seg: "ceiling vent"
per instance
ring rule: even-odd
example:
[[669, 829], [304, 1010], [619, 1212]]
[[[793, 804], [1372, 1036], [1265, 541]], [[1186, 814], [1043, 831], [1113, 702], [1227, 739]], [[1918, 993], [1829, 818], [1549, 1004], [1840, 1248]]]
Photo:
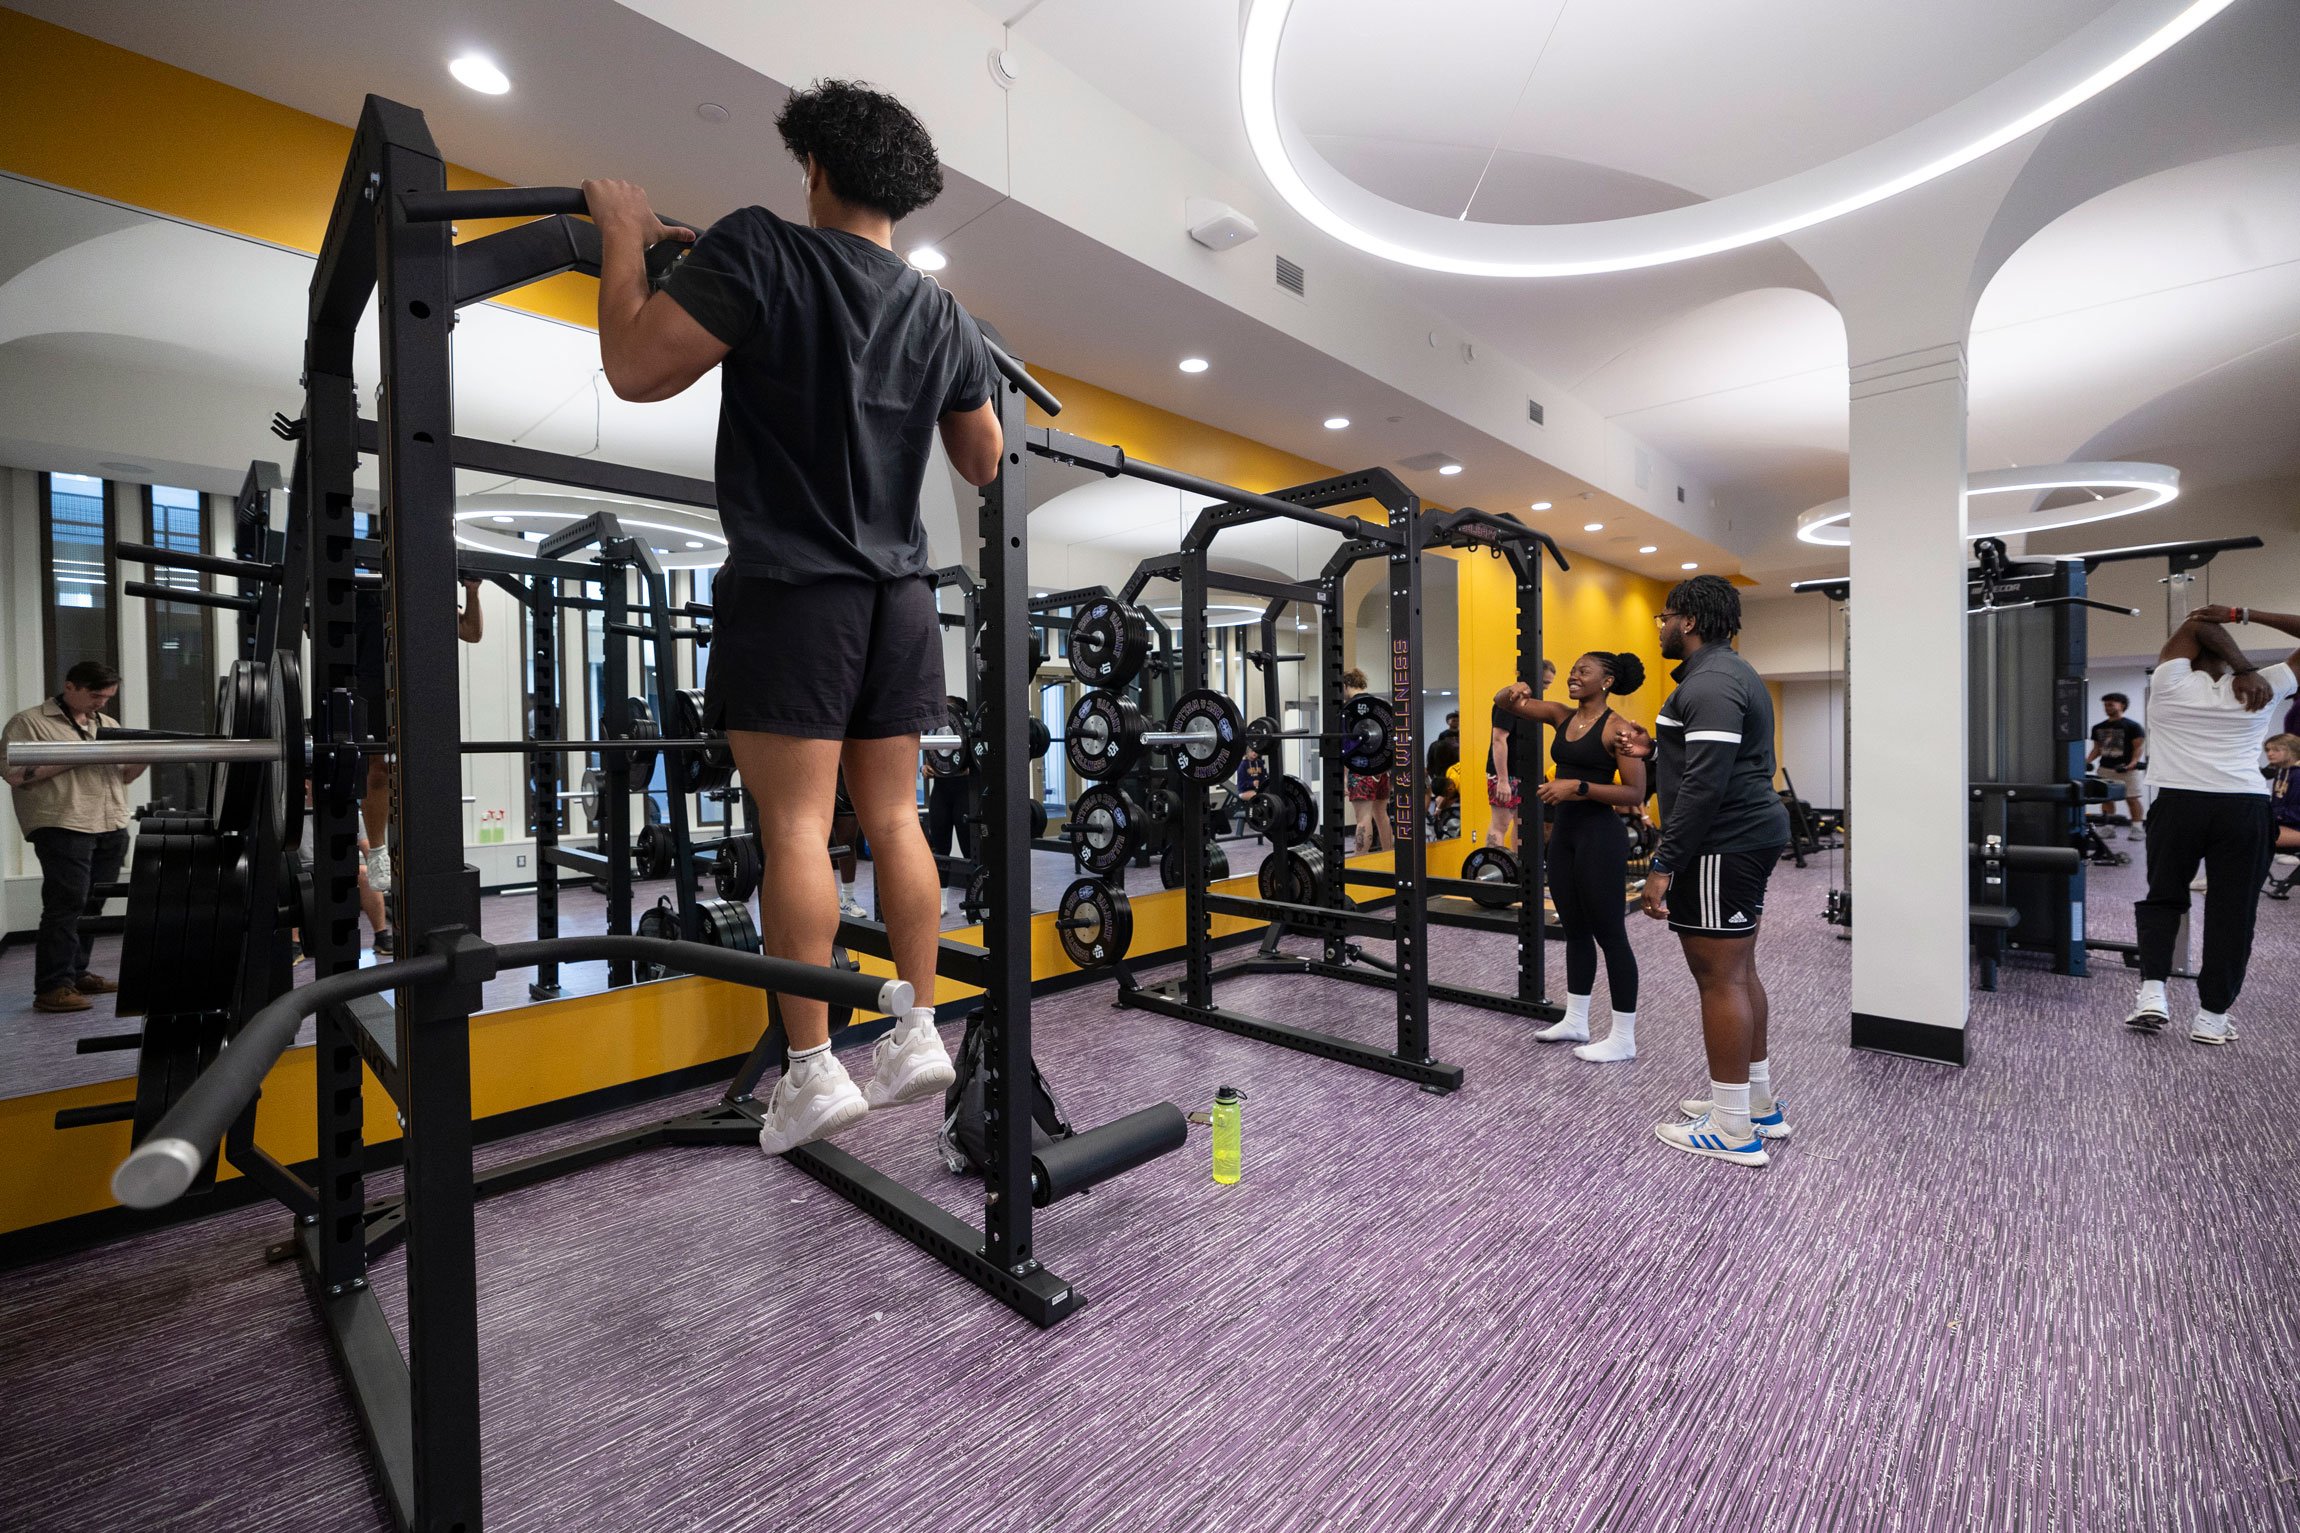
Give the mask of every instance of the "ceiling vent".
[[1280, 254], [1275, 259], [1275, 280], [1278, 287], [1298, 297], [1306, 297], [1306, 275], [1303, 267]]
[[1530, 423], [1542, 426], [1545, 422], [1545, 413], [1542, 405], [1538, 401], [1527, 399], [1527, 418]]

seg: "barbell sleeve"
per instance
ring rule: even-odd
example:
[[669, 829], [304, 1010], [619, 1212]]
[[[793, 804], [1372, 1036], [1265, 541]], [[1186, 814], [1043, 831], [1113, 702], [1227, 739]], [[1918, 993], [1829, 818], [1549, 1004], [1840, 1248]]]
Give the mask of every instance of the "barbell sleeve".
[[277, 741], [228, 739], [189, 740], [145, 739], [141, 740], [55, 741], [15, 741], [7, 745], [6, 762], [10, 769], [20, 768], [236, 762], [267, 762], [281, 759], [282, 749]]

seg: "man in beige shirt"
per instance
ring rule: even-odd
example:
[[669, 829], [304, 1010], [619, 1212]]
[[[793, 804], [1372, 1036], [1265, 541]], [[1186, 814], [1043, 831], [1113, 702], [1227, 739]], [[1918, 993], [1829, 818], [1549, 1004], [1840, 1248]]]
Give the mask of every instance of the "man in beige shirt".
[[[89, 996], [117, 990], [114, 981], [89, 971], [94, 934], [83, 930], [83, 917], [102, 907], [89, 899], [92, 886], [117, 879], [129, 844], [127, 785], [144, 772], [142, 766], [18, 767], [7, 772], [19, 826], [35, 848], [42, 871], [42, 912], [36, 948], [35, 1008], [48, 1013], [90, 1010]], [[70, 667], [60, 693], [10, 719], [2, 733], [8, 742], [94, 740], [101, 729], [118, 725], [103, 712], [118, 693], [120, 675], [104, 661], [84, 660]]]

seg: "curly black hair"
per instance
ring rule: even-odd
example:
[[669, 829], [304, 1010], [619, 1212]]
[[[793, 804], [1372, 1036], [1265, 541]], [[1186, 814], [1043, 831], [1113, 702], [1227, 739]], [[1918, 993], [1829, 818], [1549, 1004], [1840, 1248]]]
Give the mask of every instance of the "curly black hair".
[[1685, 615], [1692, 620], [1694, 630], [1704, 643], [1726, 643], [1741, 630], [1742, 618], [1741, 602], [1737, 591], [1726, 578], [1712, 574], [1700, 574], [1680, 582], [1671, 589], [1666, 599], [1667, 610]]
[[1587, 657], [1597, 659], [1609, 674], [1608, 693], [1617, 696], [1626, 696], [1639, 690], [1647, 676], [1641, 657], [1629, 652], [1587, 651]]
[[932, 139], [918, 117], [896, 98], [855, 81], [825, 79], [790, 95], [775, 123], [788, 151], [803, 165], [811, 154], [824, 170], [833, 191], [843, 200], [881, 211], [896, 222], [934, 201], [943, 192], [944, 177]]

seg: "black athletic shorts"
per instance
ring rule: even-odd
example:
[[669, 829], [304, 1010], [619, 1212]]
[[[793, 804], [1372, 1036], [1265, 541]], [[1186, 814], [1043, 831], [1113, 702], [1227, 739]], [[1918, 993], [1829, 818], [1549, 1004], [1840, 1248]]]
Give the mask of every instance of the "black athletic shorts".
[[706, 716], [717, 728], [831, 740], [887, 738], [942, 729], [948, 725], [941, 632], [933, 584], [920, 575], [879, 582], [861, 578], [828, 578], [800, 585], [722, 569], [712, 588], [713, 621], [706, 689]]
[[1697, 856], [1689, 867], [1674, 874], [1665, 898], [1670, 927], [1681, 933], [1711, 937], [1753, 936], [1759, 926], [1769, 876], [1783, 849], [1778, 846], [1756, 851], [1731, 851]]

